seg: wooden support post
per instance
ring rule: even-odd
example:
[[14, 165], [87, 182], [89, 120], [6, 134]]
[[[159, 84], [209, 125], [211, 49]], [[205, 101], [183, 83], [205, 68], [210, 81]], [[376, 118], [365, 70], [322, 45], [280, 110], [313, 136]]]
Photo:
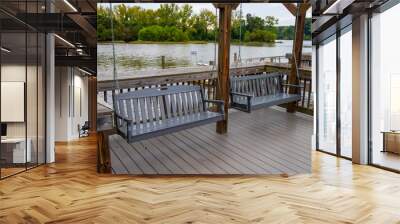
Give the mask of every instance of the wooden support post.
[[[293, 46], [291, 64], [291, 70], [288, 79], [288, 83], [291, 84], [298, 85], [299, 79], [298, 81], [297, 72], [301, 65], [304, 34], [305, 20], [307, 10], [310, 6], [309, 3], [299, 3], [297, 7], [298, 13], [296, 14], [295, 31], [295, 36]], [[289, 103], [287, 108], [287, 112], [291, 113], [295, 112], [296, 108], [296, 102], [292, 102], [294, 103]], [[298, 93], [299, 89], [295, 87], [289, 87], [289, 93], [294, 94]]]
[[97, 132], [97, 172], [100, 173], [111, 173], [111, 165], [110, 152], [108, 138], [109, 140], [109, 135], [114, 134], [115, 134], [115, 132], [105, 131], [101, 131]]
[[230, 51], [231, 29], [231, 18], [232, 12], [239, 4], [233, 4], [225, 3], [227, 4], [219, 3], [215, 3], [214, 6], [219, 9], [219, 20], [218, 59], [218, 66], [217, 71], [218, 75], [217, 94], [217, 99], [224, 101], [225, 119], [217, 123], [216, 129], [217, 133], [223, 134], [227, 132], [228, 124], [229, 93], [230, 89], [229, 83], [230, 61]]
[[97, 129], [97, 78], [94, 76], [90, 76], [88, 79], [88, 98], [89, 106], [88, 104], [89, 118], [90, 133], [95, 133]]

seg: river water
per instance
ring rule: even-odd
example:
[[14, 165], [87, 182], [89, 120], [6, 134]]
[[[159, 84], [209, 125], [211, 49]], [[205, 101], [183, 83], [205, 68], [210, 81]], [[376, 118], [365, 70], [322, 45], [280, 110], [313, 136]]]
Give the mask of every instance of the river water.
[[[189, 67], [205, 65], [214, 60], [216, 52], [214, 43], [200, 44], [139, 44], [115, 43], [116, 61], [117, 74], [128, 74], [133, 76], [143, 71], [147, 71], [152, 70], [156, 71], [162, 68], [161, 56], [165, 56], [165, 68], [185, 67]], [[247, 46], [231, 45], [231, 60], [233, 60], [233, 55], [239, 53], [239, 48], [242, 60], [248, 58], [252, 58], [276, 56], [284, 56], [292, 51], [292, 45], [293, 41], [289, 40], [283, 40], [273, 44], [265, 44], [261, 46]], [[99, 80], [110, 79], [113, 73], [113, 63], [112, 44], [108, 43], [99, 43], [97, 51], [98, 75]], [[303, 53], [311, 53], [311, 41], [304, 41]]]

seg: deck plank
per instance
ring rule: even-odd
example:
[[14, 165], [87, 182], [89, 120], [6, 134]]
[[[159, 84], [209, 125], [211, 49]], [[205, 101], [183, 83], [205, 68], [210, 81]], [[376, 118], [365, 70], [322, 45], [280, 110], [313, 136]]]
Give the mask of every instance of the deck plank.
[[[128, 144], [122, 137], [118, 136], [115, 137], [117, 138], [113, 139], [119, 142], [117, 143], [120, 144], [122, 149], [128, 154], [129, 158], [133, 161], [132, 164], [135, 163], [138, 165], [143, 173], [144, 174], [157, 174], [157, 173], [153, 167], [147, 162], [146, 158], [142, 157], [141, 154], [138, 153], [135, 148]], [[111, 150], [116, 150], [115, 148], [111, 148]], [[115, 165], [111, 164], [113, 168], [113, 166]], [[112, 137], [114, 136], [110, 136], [110, 138]], [[111, 138], [110, 141], [112, 141]]]
[[235, 158], [234, 157], [232, 153], [226, 153], [222, 152], [227, 149], [226, 148], [222, 148], [218, 149], [216, 148], [208, 142], [198, 138], [198, 136], [192, 135], [190, 132], [186, 131], [181, 133], [183, 137], [185, 137], [189, 139], [195, 144], [196, 144], [207, 152], [214, 156], [220, 160], [220, 164], [227, 164], [227, 166], [224, 165], [224, 169], [230, 170], [228, 171], [230, 172], [249, 173], [253, 173], [252, 170], [241, 164], [240, 161]]
[[185, 147], [181, 148], [180, 145], [173, 141], [163, 136], [161, 136], [161, 137], [157, 139], [159, 141], [176, 154], [178, 155], [191, 166], [195, 169], [195, 173], [206, 174], [212, 172], [207, 168], [207, 164], [201, 163], [201, 160], [197, 160], [198, 157], [188, 150], [185, 149]]
[[[307, 161], [297, 159], [297, 155], [294, 155], [294, 151], [299, 151], [303, 153], [311, 153], [310, 147], [306, 148], [303, 144], [299, 144], [295, 145], [291, 144], [292, 141], [296, 141], [296, 138], [287, 139], [281, 135], [288, 133], [283, 132], [279, 135], [275, 135], [275, 132], [271, 133], [266, 129], [251, 125], [250, 128], [246, 128], [232, 125], [232, 133], [236, 134], [241, 137], [239, 139], [248, 145], [251, 145], [262, 154], [267, 154], [271, 157], [275, 158], [275, 161], [277, 161], [285, 166], [289, 167], [293, 170], [301, 169], [305, 168]], [[280, 130], [275, 125], [275, 131], [279, 131]], [[263, 138], [263, 141], [258, 140]], [[307, 151], [303, 152], [305, 148]]]
[[166, 135], [165, 137], [167, 138], [179, 147], [182, 152], [182, 153], [187, 154], [185, 153], [189, 154], [195, 158], [199, 163], [204, 164], [209, 170], [211, 175], [212, 174], [226, 174], [226, 171], [222, 169], [205, 156], [197, 151], [196, 149], [192, 148], [192, 146], [183, 141], [179, 138], [173, 135]]
[[[112, 173], [117, 174], [127, 174], [129, 173], [126, 167], [124, 167], [122, 162], [118, 156], [118, 155], [115, 154], [113, 150], [112, 149], [110, 153], [111, 155], [111, 162], [113, 165], [112, 169]], [[116, 151], [118, 151], [117, 149]]]
[[221, 156], [226, 159], [224, 159], [224, 161], [232, 164], [236, 164], [235, 167], [236, 167], [242, 172], [248, 173], [252, 173], [256, 174], [258, 172], [256, 171], [261, 172], [258, 168], [248, 161], [239, 156], [229, 148], [227, 147], [218, 145], [204, 137], [199, 133], [200, 129], [192, 129], [185, 132], [188, 134], [192, 136], [192, 137], [196, 137], [201, 144], [205, 147], [216, 152]]
[[[126, 172], [121, 168], [126, 167], [127, 172], [134, 175], [141, 174], [200, 174], [204, 175], [211, 174], [294, 174], [311, 172], [311, 152], [312, 118], [289, 113], [269, 108], [264, 108], [248, 113], [230, 111], [229, 129], [227, 134], [222, 135], [215, 133], [215, 124], [210, 124], [165, 135], [129, 144], [121, 137], [117, 135], [111, 136], [110, 141], [115, 141], [119, 144], [111, 143], [111, 151], [119, 150], [124, 152], [112, 152], [111, 157], [116, 156], [119, 158], [112, 158], [112, 163], [120, 161], [122, 164], [111, 164], [115, 173]], [[124, 159], [122, 155], [128, 155]], [[129, 159], [133, 165], [129, 165]]]
[[265, 172], [272, 173], [281, 173], [282, 171], [271, 165], [269, 160], [265, 161], [262, 157], [261, 159], [259, 153], [254, 153], [254, 150], [244, 150], [248, 147], [241, 147], [240, 145], [236, 145], [234, 141], [230, 140], [229, 140], [225, 137], [219, 137], [211, 133], [207, 131], [209, 130], [205, 130], [198, 128], [200, 129], [196, 129], [198, 134], [203, 136], [208, 141], [212, 141], [216, 144], [220, 146], [221, 148], [226, 147], [231, 150], [231, 152], [235, 153], [245, 159], [249, 161], [249, 165], [259, 173]]
[[[110, 147], [118, 150], [111, 150], [112, 155], [113, 154], [111, 163], [116, 165], [114, 166], [113, 167], [115, 172], [118, 173], [123, 172], [124, 174], [127, 173], [143, 173], [143, 171], [138, 167], [137, 166], [135, 161], [129, 158], [129, 156], [126, 152], [118, 143], [115, 139], [116, 136], [112, 136], [113, 140], [111, 141], [110, 142]], [[122, 172], [121, 169], [125, 169]], [[120, 162], [118, 165], [118, 161]], [[117, 159], [119, 160], [114, 160]]]
[[145, 146], [146, 141], [139, 141], [141, 142], [137, 142], [131, 143], [131, 144], [140, 155], [145, 158], [149, 165], [155, 169], [158, 174], [172, 174], [172, 171], [168, 169], [166, 165], [165, 164], [165, 159], [161, 154], [157, 152], [156, 153], [154, 149], [148, 149], [146, 145]]
[[199, 172], [188, 162], [183, 158], [181, 156], [179, 153], [175, 153], [173, 149], [173, 147], [170, 147], [169, 142], [161, 142], [157, 139], [149, 139], [149, 140], [154, 146], [158, 148], [158, 150], [163, 151], [183, 172], [185, 174], [191, 174]]
[[159, 147], [151, 142], [155, 139], [150, 139], [147, 141], [142, 141], [143, 146], [145, 146], [151, 154], [163, 163], [164, 165], [171, 173], [176, 174], [185, 174], [185, 172], [177, 163], [178, 160], [173, 159], [177, 156], [168, 154], [168, 150], [165, 150], [164, 147], [159, 148]]

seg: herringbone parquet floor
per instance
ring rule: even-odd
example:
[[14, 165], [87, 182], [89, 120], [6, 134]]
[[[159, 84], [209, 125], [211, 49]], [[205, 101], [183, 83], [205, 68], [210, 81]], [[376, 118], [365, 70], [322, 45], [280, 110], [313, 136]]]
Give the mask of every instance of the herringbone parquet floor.
[[95, 138], [88, 138], [82, 141], [57, 146], [57, 164], [44, 166], [7, 179], [0, 182], [0, 223], [173, 223], [210, 223], [214, 224], [225, 223], [369, 223], [373, 224], [400, 223], [400, 175], [371, 167], [353, 165], [348, 161], [320, 153], [313, 152], [313, 174], [287, 177], [285, 176], [225, 176], [213, 177], [209, 176], [197, 177], [193, 176], [181, 177], [139, 177], [100, 175], [95, 172]]

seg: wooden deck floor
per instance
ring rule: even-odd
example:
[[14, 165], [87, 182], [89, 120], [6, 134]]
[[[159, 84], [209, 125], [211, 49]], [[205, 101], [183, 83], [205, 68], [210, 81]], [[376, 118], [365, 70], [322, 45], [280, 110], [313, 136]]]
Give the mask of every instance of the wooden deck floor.
[[154, 174], [182, 174], [186, 175], [203, 174], [290, 174], [309, 173], [311, 169], [311, 150], [312, 118], [303, 117], [272, 109], [259, 109], [250, 114], [236, 111], [230, 114], [228, 134], [220, 135], [215, 132], [215, 124], [206, 125], [155, 138], [129, 144], [119, 135], [110, 136], [111, 162], [113, 172], [117, 174], [147, 175]]
[[400, 175], [368, 166], [354, 165], [349, 161], [318, 152], [312, 152], [313, 169], [311, 174], [306, 174], [291, 176], [280, 175], [260, 176], [196, 176], [174, 177], [168, 176], [136, 177], [124, 175], [96, 174], [96, 138], [85, 138], [80, 141], [57, 145], [56, 154], [57, 163], [42, 166], [13, 177], [0, 181], [0, 223], [142, 223], [146, 224], [171, 223], [177, 224], [198, 223], [245, 223], [278, 223], [285, 224], [302, 223], [306, 224], [319, 223], [352, 223], [391, 224], [400, 223]]

